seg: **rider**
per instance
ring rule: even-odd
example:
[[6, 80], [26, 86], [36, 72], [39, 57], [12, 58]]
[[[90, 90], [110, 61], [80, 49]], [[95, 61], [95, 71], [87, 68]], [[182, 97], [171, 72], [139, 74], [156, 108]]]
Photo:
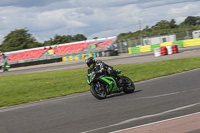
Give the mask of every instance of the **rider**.
[[86, 63], [89, 68], [94, 69], [95, 72], [98, 73], [104, 73], [104, 72], [109, 75], [117, 78], [117, 75], [113, 68], [113, 67], [110, 66], [106, 64], [100, 60], [94, 61], [96, 60], [92, 57], [91, 57], [87, 59], [86, 58]]
[[3, 68], [3, 72], [4, 72], [8, 71], [9, 67], [10, 67], [7, 62], [7, 60], [2, 67]]

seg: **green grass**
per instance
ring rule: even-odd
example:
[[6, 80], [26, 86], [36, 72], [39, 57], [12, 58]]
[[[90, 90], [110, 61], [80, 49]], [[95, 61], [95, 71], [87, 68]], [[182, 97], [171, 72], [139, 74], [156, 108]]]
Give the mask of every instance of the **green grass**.
[[[86, 81], [86, 68], [81, 69], [65, 70], [60, 71], [42, 72], [43, 73], [24, 74], [16, 75], [0, 76], [0, 107], [8, 106], [25, 103], [45, 99], [62, 96], [88, 91], [89, 87]], [[122, 74], [123, 74], [131, 78], [135, 82], [136, 82], [166, 75], [168, 75], [185, 71], [197, 68], [200, 68], [200, 56], [195, 58], [188, 58], [172, 60], [157, 62], [137, 64], [117, 65], [113, 67], [116, 69], [118, 68], [122, 69]]]

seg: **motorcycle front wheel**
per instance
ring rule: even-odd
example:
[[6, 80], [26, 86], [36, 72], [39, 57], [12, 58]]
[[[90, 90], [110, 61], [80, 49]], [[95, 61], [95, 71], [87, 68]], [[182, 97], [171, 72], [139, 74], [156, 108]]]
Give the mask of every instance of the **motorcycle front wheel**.
[[95, 82], [97, 83], [92, 83], [90, 89], [91, 94], [96, 98], [99, 99], [105, 99], [107, 95], [107, 93], [105, 89], [103, 84], [99, 82]]

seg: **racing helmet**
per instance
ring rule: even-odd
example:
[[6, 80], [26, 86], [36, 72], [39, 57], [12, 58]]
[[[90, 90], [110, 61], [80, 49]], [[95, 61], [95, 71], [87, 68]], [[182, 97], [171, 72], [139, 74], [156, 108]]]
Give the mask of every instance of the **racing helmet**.
[[95, 63], [95, 59], [92, 57], [89, 58], [85, 60], [88, 67], [92, 68], [93, 67]]

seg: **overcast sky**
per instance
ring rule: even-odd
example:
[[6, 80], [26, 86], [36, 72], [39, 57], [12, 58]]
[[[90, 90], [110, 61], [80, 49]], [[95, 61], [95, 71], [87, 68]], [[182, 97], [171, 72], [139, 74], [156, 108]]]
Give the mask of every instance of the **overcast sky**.
[[61, 35], [70, 35], [83, 34], [89, 39], [96, 37], [105, 37], [119, 35], [117, 34], [137, 31], [139, 28], [139, 21], [140, 19], [142, 28], [145, 28], [146, 25], [151, 26], [162, 20], [168, 20], [175, 19], [178, 24], [183, 21], [186, 17], [191, 16], [200, 16], [200, 0], [0, 0], [0, 42], [2, 42], [5, 36], [14, 30], [19, 29], [27, 28], [32, 35], [40, 42], [53, 38], [56, 34]]

